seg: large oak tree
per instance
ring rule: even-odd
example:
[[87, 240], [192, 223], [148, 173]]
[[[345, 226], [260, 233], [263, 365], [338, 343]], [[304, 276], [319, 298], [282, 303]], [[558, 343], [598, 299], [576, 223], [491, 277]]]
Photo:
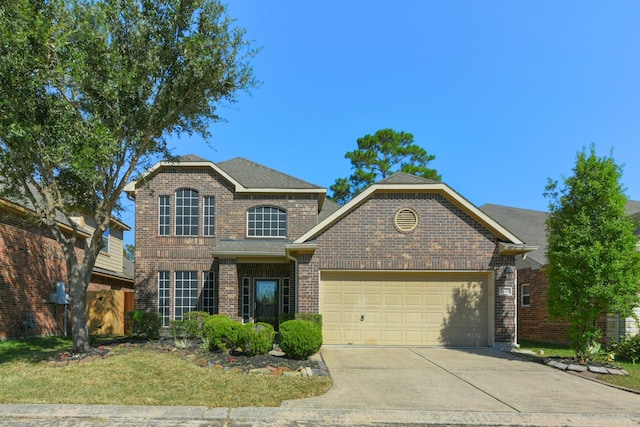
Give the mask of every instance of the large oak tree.
[[554, 318], [565, 319], [569, 324], [569, 337], [577, 356], [587, 360], [590, 356], [589, 348], [599, 341], [602, 332], [598, 326], [598, 318], [614, 312], [626, 318], [638, 304], [638, 288], [640, 277], [640, 254], [638, 250], [638, 236], [634, 235], [636, 222], [625, 213], [626, 198], [621, 181], [622, 171], [612, 157], [598, 157], [592, 145], [590, 151], [584, 150], [578, 153], [572, 176], [564, 179], [564, 186], [550, 180], [545, 193], [550, 200], [550, 213], [547, 220], [548, 248], [548, 312]]
[[[96, 258], [102, 246], [102, 233], [108, 229], [126, 183], [139, 171], [153, 161], [170, 156], [166, 137], [183, 133], [208, 136], [211, 123], [220, 120], [216, 110], [221, 102], [234, 102], [238, 92], [256, 86], [250, 62], [256, 52], [245, 38], [245, 30], [237, 27], [222, 4], [215, 0], [13, 0], [0, 2], [0, 170], [4, 197], [20, 198], [32, 206], [37, 219], [47, 226], [60, 244], [65, 255], [70, 291], [74, 352], [85, 352], [90, 349], [85, 309], [87, 289]], [[78, 257], [74, 249], [82, 240], [71, 216], [86, 214], [96, 218], [97, 230], [84, 244], [84, 257]], [[72, 233], [59, 226], [61, 213], [73, 227]]]

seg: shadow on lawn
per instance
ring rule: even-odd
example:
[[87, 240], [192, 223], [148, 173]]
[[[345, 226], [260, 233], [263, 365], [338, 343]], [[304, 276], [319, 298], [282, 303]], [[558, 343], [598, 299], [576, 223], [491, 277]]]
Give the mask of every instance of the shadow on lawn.
[[37, 363], [62, 351], [70, 351], [73, 345], [70, 337], [59, 337], [35, 337], [31, 338], [0, 341], [0, 363], [6, 363], [16, 361], [25, 361], [33, 363]]

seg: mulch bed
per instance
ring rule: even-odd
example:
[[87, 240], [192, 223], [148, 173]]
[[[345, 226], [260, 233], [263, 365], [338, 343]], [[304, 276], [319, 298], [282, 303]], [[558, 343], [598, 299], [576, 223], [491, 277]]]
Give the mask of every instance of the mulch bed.
[[265, 374], [270, 372], [276, 375], [281, 375], [286, 372], [296, 373], [300, 376], [321, 375], [328, 375], [326, 368], [317, 358], [310, 358], [306, 360], [297, 360], [288, 358], [281, 352], [273, 352], [280, 355], [267, 354], [254, 356], [247, 356], [238, 352], [206, 351], [200, 350], [200, 340], [181, 341], [177, 347], [173, 339], [148, 340], [126, 337], [107, 341], [98, 347], [92, 348], [90, 353], [76, 354], [69, 352], [60, 353], [43, 361], [52, 367], [59, 367], [87, 363], [113, 356], [113, 348], [137, 348], [142, 347], [162, 352], [172, 352], [202, 367], [234, 372], [249, 373], [260, 373]]

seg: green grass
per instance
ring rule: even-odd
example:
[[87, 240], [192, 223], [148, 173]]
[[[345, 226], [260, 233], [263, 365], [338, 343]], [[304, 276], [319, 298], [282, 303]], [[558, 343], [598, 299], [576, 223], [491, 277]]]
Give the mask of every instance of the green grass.
[[25, 341], [12, 341], [0, 342], [0, 376], [2, 383], [0, 390], [0, 403], [43, 403], [131, 405], [203, 406], [212, 407], [277, 406], [283, 401], [308, 397], [325, 393], [331, 386], [331, 379], [327, 377], [300, 378], [250, 375], [200, 367], [169, 352], [160, 352], [142, 347], [114, 349], [112, 357], [90, 363], [54, 368], [46, 366], [41, 360], [71, 348], [71, 341], [59, 338], [39, 338]]
[[[630, 362], [616, 361], [612, 363], [626, 370], [629, 374], [628, 376], [608, 375], [598, 375], [597, 379], [604, 382], [633, 390], [640, 391], [640, 364], [634, 364]], [[570, 347], [557, 344], [552, 344], [523, 340], [520, 342], [520, 350], [529, 350], [535, 352], [535, 358], [541, 358], [554, 356], [567, 357], [573, 357], [576, 355]], [[604, 361], [605, 356], [602, 356], [600, 361]]]

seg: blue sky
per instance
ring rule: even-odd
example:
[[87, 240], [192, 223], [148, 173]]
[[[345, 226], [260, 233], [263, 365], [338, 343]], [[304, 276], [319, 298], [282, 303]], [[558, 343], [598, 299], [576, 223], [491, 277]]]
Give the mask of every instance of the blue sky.
[[[580, 1], [500, 1], [352, 0], [312, 2], [285, 0], [238, 0], [229, 2], [228, 11], [247, 32], [247, 37], [263, 49], [253, 61], [254, 74], [263, 84], [249, 94], [241, 93], [236, 104], [221, 106], [218, 113], [228, 121], [212, 125], [211, 145], [188, 135], [174, 140], [174, 154], [193, 153], [216, 162], [241, 156], [318, 185], [329, 187], [336, 178], [350, 175], [350, 163], [343, 155], [357, 147], [356, 139], [384, 128], [413, 133], [415, 142], [437, 157], [430, 165], [442, 175], [442, 180], [477, 206], [489, 203], [546, 211], [548, 202], [542, 195], [548, 178], [559, 179], [570, 174], [578, 151], [594, 142], [599, 155], [607, 155], [613, 148], [613, 157], [624, 166], [623, 182], [631, 199], [640, 200], [640, 2], [627, 0], [612, 2]], [[132, 208], [121, 216], [128, 225], [135, 225]], [[126, 235], [127, 243], [133, 242], [133, 230]]]

